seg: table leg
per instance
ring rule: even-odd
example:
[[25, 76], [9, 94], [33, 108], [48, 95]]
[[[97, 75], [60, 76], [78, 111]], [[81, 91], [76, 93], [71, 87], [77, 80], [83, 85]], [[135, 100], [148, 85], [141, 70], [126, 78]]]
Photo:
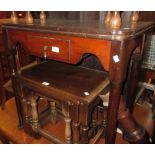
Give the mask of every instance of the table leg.
[[[97, 128], [98, 110], [97, 107], [99, 104], [101, 100], [100, 98], [96, 98], [96, 100], [88, 104], [81, 103], [79, 107], [79, 121], [81, 124], [81, 129], [80, 142], [84, 144], [88, 144], [91, 136], [92, 139], [93, 134], [97, 131], [95, 131]], [[92, 116], [93, 118], [93, 125], [94, 126], [90, 126], [90, 124], [92, 120]], [[92, 127], [93, 130], [91, 130], [91, 127]], [[93, 110], [95, 109], [96, 111]], [[92, 115], [93, 113], [93, 117]]]
[[67, 144], [70, 144], [72, 141], [72, 136], [71, 123], [70, 108], [71, 104], [69, 102], [67, 105], [63, 104], [62, 107], [62, 111], [65, 117], [64, 119], [65, 121], [65, 140]]
[[115, 141], [116, 131], [115, 133], [117, 118], [117, 114], [120, 101], [122, 87], [121, 83], [120, 85], [113, 84], [112, 83], [111, 88], [112, 86], [110, 95], [109, 100], [108, 112], [108, 116], [107, 120], [108, 119], [107, 123], [106, 130], [105, 142], [108, 144], [114, 143]]
[[17, 91], [18, 93], [18, 86], [17, 86], [18, 84], [16, 80], [15, 75], [17, 70], [17, 66], [15, 57], [14, 53], [16, 53], [16, 48], [13, 47], [10, 51], [9, 51], [11, 55], [9, 57], [9, 61], [10, 65], [9, 63], [10, 67], [12, 84], [13, 89], [15, 98], [17, 111], [18, 115], [19, 123], [19, 128], [22, 128], [23, 126], [23, 115], [22, 106], [20, 102], [20, 96], [19, 98]]
[[[23, 114], [22, 105], [20, 101], [20, 96], [19, 98], [18, 93], [14, 93], [15, 97], [15, 101], [18, 115], [19, 123], [19, 128], [23, 128]], [[12, 83], [14, 92], [17, 92], [17, 84], [16, 80], [14, 76], [12, 76]]]
[[141, 37], [139, 40], [134, 41], [128, 40], [124, 42], [121, 42], [113, 41], [111, 45], [111, 49], [110, 54], [111, 54], [110, 59], [109, 80], [110, 78], [111, 87], [109, 100], [108, 113], [107, 123], [105, 141], [107, 143], [114, 143], [115, 141], [116, 131], [115, 133], [116, 128], [117, 118], [118, 113], [118, 109], [120, 102], [121, 95], [123, 86], [127, 73], [127, 69], [132, 50], [134, 50], [135, 47], [138, 46], [139, 41], [141, 41]]
[[80, 128], [79, 113], [79, 103], [75, 104], [70, 103], [69, 108], [69, 113], [72, 120], [72, 139], [74, 144], [78, 144], [80, 141]]

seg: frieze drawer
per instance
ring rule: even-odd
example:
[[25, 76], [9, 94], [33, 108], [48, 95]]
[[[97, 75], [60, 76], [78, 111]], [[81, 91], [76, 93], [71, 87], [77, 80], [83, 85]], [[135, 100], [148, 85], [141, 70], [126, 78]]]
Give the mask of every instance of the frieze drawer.
[[60, 61], [69, 62], [70, 45], [70, 40], [67, 40], [59, 38], [46, 37], [42, 36], [28, 36], [28, 49], [29, 53], [34, 55], [46, 58], [50, 58], [51, 59]]

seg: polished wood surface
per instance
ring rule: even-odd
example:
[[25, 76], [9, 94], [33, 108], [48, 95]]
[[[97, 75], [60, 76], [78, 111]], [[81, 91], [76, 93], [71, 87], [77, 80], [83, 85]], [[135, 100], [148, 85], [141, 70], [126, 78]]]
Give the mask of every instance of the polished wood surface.
[[42, 25], [39, 20], [36, 19], [32, 24], [27, 24], [25, 20], [23, 19], [21, 19], [17, 24], [11, 23], [9, 22], [3, 25], [2, 27], [13, 29], [17, 29], [30, 31], [41, 32], [45, 32], [54, 34], [58, 34], [65, 35], [83, 37], [88, 38], [86, 37], [93, 38], [105, 39], [114, 40], [119, 40], [131, 38], [132, 36], [147, 30], [154, 26], [154, 23], [152, 22], [140, 22], [136, 25], [129, 24], [127, 25], [121, 25], [120, 29], [118, 29], [114, 30], [100, 22], [96, 20], [88, 20], [85, 22], [86, 21], [74, 20], [57, 19], [53, 20], [51, 19], [46, 21], [46, 23]]
[[[15, 43], [15, 42], [20, 41], [20, 42], [26, 51], [30, 54], [41, 57], [44, 57], [44, 47], [47, 46], [47, 51], [46, 49], [47, 57], [48, 58], [61, 61], [70, 63], [75, 64], [80, 61], [81, 58], [82, 60], [82, 56], [87, 53], [91, 53], [98, 57], [98, 58], [102, 57], [104, 59], [100, 59], [101, 62], [106, 71], [109, 67], [110, 53], [110, 48], [111, 44], [109, 41], [93, 39], [91, 38], [82, 38], [69, 36], [51, 34], [47, 33], [34, 32], [14, 30], [10, 29], [12, 30], [9, 30], [9, 43], [8, 45], [10, 49]], [[57, 47], [59, 47], [60, 51], [61, 52], [56, 53], [51, 51], [52, 46]]]
[[[80, 61], [83, 56], [88, 53], [95, 55], [99, 59], [105, 70], [109, 71], [109, 76], [111, 83], [110, 100], [109, 98], [110, 104], [108, 108], [108, 120], [106, 138], [106, 143], [114, 143], [115, 137], [115, 129], [117, 120], [117, 116], [118, 108], [122, 91], [123, 83], [126, 77], [127, 69], [131, 55], [137, 53], [141, 56], [143, 49], [144, 44], [145, 36], [153, 30], [154, 26], [154, 22], [139, 22], [133, 25], [122, 25], [120, 29], [115, 30], [108, 27], [99, 22], [91, 20], [92, 21], [81, 22], [78, 20], [50, 20], [44, 25], [40, 24], [39, 20], [35, 20], [33, 24], [27, 24], [22, 19], [18, 24], [8, 23], [3, 25], [3, 29], [6, 37], [6, 47], [8, 47], [8, 50], [11, 50], [13, 45], [18, 41], [22, 44], [25, 50], [31, 54], [41, 57], [44, 57], [44, 46], [46, 46], [45, 42], [41, 40], [45, 37], [51, 43], [47, 46], [51, 50], [46, 52], [53, 52], [51, 49], [54, 45], [50, 39], [61, 40], [69, 40], [70, 43], [69, 48], [69, 59], [65, 59], [62, 56], [60, 52], [57, 53], [57, 57], [52, 56], [52, 54], [48, 55], [47, 53], [47, 58], [54, 59], [65, 62], [75, 64]], [[37, 37], [38, 42], [42, 43], [42, 47], [43, 52], [38, 54], [32, 50], [30, 44], [32, 45], [30, 37]], [[68, 58], [68, 51], [65, 46], [65, 53]], [[133, 97], [129, 95], [127, 100], [128, 100]], [[134, 86], [131, 91], [136, 91]], [[117, 57], [117, 60], [114, 58]]]
[[[34, 66], [28, 69], [21, 72], [19, 76], [18, 74], [15, 76], [21, 80], [21, 85], [25, 86], [29, 85], [27, 84], [33, 85], [34, 83], [34, 87], [32, 86], [31, 85], [32, 89], [35, 89], [35, 85], [38, 86], [37, 90], [43, 89], [45, 90], [41, 93], [45, 95], [47, 90], [45, 89], [49, 89], [49, 95], [50, 93], [53, 99], [57, 97], [58, 98], [55, 100], [60, 100], [66, 102], [71, 101], [69, 102], [77, 103], [77, 101], [88, 104], [92, 102], [98, 95], [98, 93], [102, 92], [102, 85], [106, 84], [105, 83], [105, 80], [108, 78], [106, 72], [102, 72], [97, 70], [90, 70], [90, 69], [79, 66], [69, 65], [71, 64], [62, 63], [55, 61], [50, 61], [50, 60]], [[44, 85], [43, 82], [47, 82], [48, 86]], [[85, 92], [89, 93], [90, 94], [85, 94]]]

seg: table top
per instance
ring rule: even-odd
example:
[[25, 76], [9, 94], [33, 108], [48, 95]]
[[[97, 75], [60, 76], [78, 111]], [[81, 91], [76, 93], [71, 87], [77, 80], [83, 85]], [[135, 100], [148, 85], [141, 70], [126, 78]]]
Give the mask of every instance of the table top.
[[138, 35], [153, 27], [154, 27], [154, 22], [146, 22], [130, 23], [122, 24], [120, 28], [121, 29], [111, 29], [109, 25], [105, 25], [102, 21], [102, 23], [97, 20], [90, 20], [84, 21], [76, 20], [56, 19], [54, 19], [46, 20], [46, 23], [42, 24], [39, 19], [35, 19], [33, 23], [31, 24], [27, 24], [25, 20], [26, 19], [19, 19], [17, 23], [13, 23], [9, 21], [4, 23], [2, 26], [2, 28], [16, 29], [20, 30], [33, 31], [45, 32], [55, 34], [67, 35], [87, 38], [94, 38], [112, 40], [122, 40], [130, 38], [136, 35]]

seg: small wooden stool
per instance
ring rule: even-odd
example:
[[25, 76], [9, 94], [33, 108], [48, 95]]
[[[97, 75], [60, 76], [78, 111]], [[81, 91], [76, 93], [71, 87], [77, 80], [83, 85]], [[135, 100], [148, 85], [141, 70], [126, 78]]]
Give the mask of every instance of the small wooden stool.
[[[19, 74], [14, 75], [16, 83], [16, 92], [22, 99], [24, 122], [30, 125], [32, 122], [32, 130], [47, 138], [53, 140], [58, 143], [71, 143], [73, 138], [73, 143], [88, 143], [89, 141], [88, 137], [89, 125], [91, 121], [92, 117], [92, 113], [95, 108], [99, 104], [101, 100], [99, 96], [107, 85], [110, 84], [106, 73], [104, 72], [86, 68], [72, 65], [58, 62], [54, 61], [47, 61], [32, 67], [28, 69], [23, 71]], [[66, 138], [65, 142], [59, 139], [53, 135], [48, 133], [40, 128], [37, 109], [37, 104], [36, 99], [35, 101], [36, 96], [40, 96], [50, 101], [51, 107], [51, 111], [55, 112], [53, 109], [56, 100], [62, 105], [62, 111], [64, 115], [66, 124], [65, 131], [65, 138]], [[27, 108], [31, 105], [29, 109]], [[30, 122], [30, 117], [32, 119]]]

